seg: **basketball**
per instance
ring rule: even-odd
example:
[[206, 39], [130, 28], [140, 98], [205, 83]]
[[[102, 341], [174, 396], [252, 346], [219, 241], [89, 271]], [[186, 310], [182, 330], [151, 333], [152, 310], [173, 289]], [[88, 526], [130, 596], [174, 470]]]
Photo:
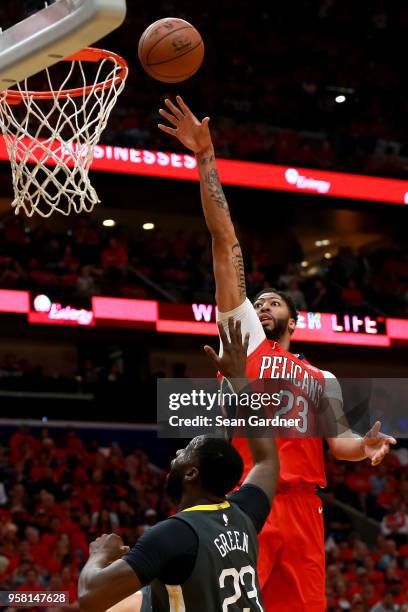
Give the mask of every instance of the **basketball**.
[[145, 71], [156, 80], [169, 83], [174, 83], [183, 81], [195, 74], [202, 64], [204, 53], [204, 45], [200, 34], [191, 24], [184, 20], [176, 18], [163, 18], [150, 25], [142, 35], [139, 42], [138, 53], [140, 61]]

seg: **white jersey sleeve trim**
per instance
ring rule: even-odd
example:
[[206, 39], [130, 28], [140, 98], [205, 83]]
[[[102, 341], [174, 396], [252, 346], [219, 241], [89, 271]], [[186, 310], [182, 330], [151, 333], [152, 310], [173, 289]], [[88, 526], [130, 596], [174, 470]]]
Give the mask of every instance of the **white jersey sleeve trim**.
[[343, 411], [343, 399], [341, 387], [336, 377], [330, 372], [326, 371], [322, 371], [325, 378], [325, 390], [324, 395], [328, 400], [332, 399], [341, 401], [340, 413], [338, 408], [335, 409], [335, 415], [337, 419], [338, 429], [335, 435], [328, 436], [331, 438], [335, 437], [340, 438], [352, 438], [361, 439], [361, 437], [358, 433], [354, 433], [347, 423], [347, 420]]
[[[248, 350], [248, 355], [255, 351], [258, 346], [265, 340], [266, 336], [263, 327], [253, 306], [250, 300], [247, 298], [240, 306], [228, 312], [222, 312], [218, 311], [217, 315], [217, 319], [223, 326], [228, 335], [228, 319], [232, 317], [235, 321], [240, 320], [242, 334], [243, 338], [247, 332], [250, 336]], [[222, 354], [222, 345], [220, 348], [220, 354]]]
[[336, 377], [331, 372], [327, 371], [322, 371], [325, 379], [325, 387], [324, 396], [328, 399], [336, 399], [343, 403], [343, 399], [341, 387]]

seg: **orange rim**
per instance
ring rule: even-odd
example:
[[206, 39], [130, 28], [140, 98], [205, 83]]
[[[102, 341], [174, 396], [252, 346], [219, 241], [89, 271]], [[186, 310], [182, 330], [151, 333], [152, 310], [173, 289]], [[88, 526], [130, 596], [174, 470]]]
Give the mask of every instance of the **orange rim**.
[[27, 98], [33, 98], [39, 100], [44, 100], [55, 99], [55, 93], [58, 93], [58, 99], [66, 99], [69, 97], [78, 97], [88, 95], [93, 91], [99, 91], [111, 88], [114, 85], [122, 81], [127, 77], [128, 69], [128, 64], [126, 60], [116, 53], [101, 49], [88, 47], [68, 57], [61, 59], [61, 61], [82, 61], [95, 63], [104, 59], [112, 59], [121, 69], [118, 75], [114, 78], [101, 83], [80, 88], [66, 89], [59, 92], [51, 91], [21, 91], [7, 90], [4, 100], [10, 104], [18, 104]]

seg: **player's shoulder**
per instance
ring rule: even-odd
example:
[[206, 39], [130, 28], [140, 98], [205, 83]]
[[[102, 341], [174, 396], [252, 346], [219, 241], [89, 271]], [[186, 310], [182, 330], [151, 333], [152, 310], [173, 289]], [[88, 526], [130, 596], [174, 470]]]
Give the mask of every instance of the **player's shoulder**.
[[341, 386], [336, 376], [332, 372], [325, 370], [321, 370], [325, 380], [325, 389], [324, 394], [327, 398], [332, 399], [336, 399], [342, 402], [343, 398], [342, 393]]
[[335, 379], [337, 380], [337, 378], [334, 373], [331, 372], [327, 370], [321, 370], [321, 371], [323, 375], [326, 380]]
[[325, 378], [326, 378], [333, 375], [331, 373], [320, 369], [320, 368], [312, 364], [306, 357], [303, 353], [298, 353], [300, 354], [294, 354], [294, 358], [295, 357], [302, 362], [301, 363], [309, 369], [317, 374], [319, 374]]
[[341, 401], [343, 400], [341, 386], [336, 376], [332, 372], [327, 370], [323, 370], [314, 366], [308, 362], [304, 355], [299, 355], [297, 356], [303, 363], [307, 364], [308, 369], [320, 374], [324, 381], [324, 396], [328, 399], [335, 399]]
[[268, 499], [266, 494], [262, 488], [255, 484], [251, 483], [244, 483], [240, 487], [233, 492], [229, 494], [226, 498], [229, 502], [234, 504], [239, 505], [242, 500], [251, 499], [249, 500], [264, 498]]
[[258, 533], [262, 528], [271, 509], [271, 505], [267, 495], [264, 490], [256, 485], [248, 483], [249, 484], [244, 483], [238, 490], [227, 496], [227, 500], [234, 506], [239, 508], [250, 520]]

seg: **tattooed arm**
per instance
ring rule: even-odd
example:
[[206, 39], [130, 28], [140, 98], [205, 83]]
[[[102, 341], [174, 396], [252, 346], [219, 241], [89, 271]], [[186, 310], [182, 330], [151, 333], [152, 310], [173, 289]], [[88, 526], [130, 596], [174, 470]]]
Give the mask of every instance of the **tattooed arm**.
[[168, 111], [160, 109], [160, 113], [174, 128], [159, 124], [161, 130], [178, 138], [181, 142], [195, 153], [199, 169], [201, 199], [205, 220], [212, 237], [213, 261], [216, 290], [216, 300], [218, 307], [221, 312], [231, 311], [242, 304], [246, 297], [245, 272], [241, 248], [236, 236], [235, 229], [231, 219], [228, 205], [219, 179], [211, 136], [208, 128], [209, 118], [206, 118], [201, 122], [195, 117], [180, 97], [177, 97], [177, 107], [169, 100], [165, 100]]
[[213, 263], [216, 288], [216, 300], [218, 307], [221, 312], [231, 311], [245, 301], [246, 293], [245, 272], [241, 248], [236, 236], [234, 226], [231, 220], [229, 209], [219, 178], [212, 147], [196, 154], [199, 170], [201, 199], [203, 210], [207, 225], [212, 237]]

